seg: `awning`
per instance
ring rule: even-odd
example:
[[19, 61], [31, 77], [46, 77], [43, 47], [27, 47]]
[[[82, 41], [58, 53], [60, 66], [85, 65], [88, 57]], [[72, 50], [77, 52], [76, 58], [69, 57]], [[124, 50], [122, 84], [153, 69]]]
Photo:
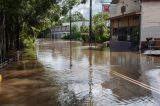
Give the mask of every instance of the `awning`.
[[140, 12], [134, 12], [126, 14], [113, 17], [110, 17], [108, 20], [116, 19], [126, 17], [130, 16], [134, 16], [137, 15], [137, 16], [141, 14]]

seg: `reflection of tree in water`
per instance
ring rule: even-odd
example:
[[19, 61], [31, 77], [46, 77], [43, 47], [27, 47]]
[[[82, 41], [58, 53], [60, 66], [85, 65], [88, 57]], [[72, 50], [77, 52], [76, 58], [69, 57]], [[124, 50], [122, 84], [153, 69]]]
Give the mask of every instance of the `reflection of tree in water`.
[[[93, 62], [91, 63], [98, 65], [103, 65], [101, 64], [107, 65], [105, 64], [109, 62], [109, 57], [110, 59], [109, 55], [110, 56], [109, 52], [106, 50], [100, 50], [98, 49], [102, 49], [100, 48], [104, 46], [100, 46], [97, 48], [92, 48], [92, 60]], [[86, 57], [91, 57], [89, 56], [90, 54], [88, 49], [83, 49], [82, 51], [83, 55], [88, 56]]]
[[93, 74], [92, 76], [93, 72], [92, 68], [90, 68], [89, 73], [89, 84], [88, 82], [89, 86], [89, 91], [88, 100], [85, 102], [87, 106], [93, 106], [93, 96], [92, 91], [93, 87], [92, 89], [93, 83], [93, 79], [92, 81], [93, 77]]
[[76, 94], [74, 90], [69, 89], [68, 85], [69, 87], [69, 85], [67, 82], [64, 87], [61, 91], [61, 93], [59, 97], [59, 102], [60, 100], [61, 105], [66, 106], [83, 106], [81, 105], [89, 106], [93, 106], [93, 96], [92, 92], [93, 86], [93, 77], [92, 62], [92, 53], [90, 49], [89, 54], [89, 62], [90, 66], [88, 75], [88, 87], [89, 87], [87, 91], [87, 95], [86, 95], [82, 97], [81, 96], [81, 95], [83, 91], [77, 94]]
[[91, 79], [93, 79], [93, 75], [92, 64], [92, 50], [90, 47], [89, 52], [89, 62], [90, 68], [89, 69], [89, 73], [88, 77], [90, 77], [88, 79], [89, 83], [88, 81], [89, 89], [88, 100], [86, 100], [85, 104], [88, 106], [93, 106], [93, 96], [92, 91], [93, 87], [92, 89], [93, 84], [93, 80]]
[[69, 90], [68, 85], [67, 83], [66, 85], [63, 89], [60, 95], [59, 100], [61, 105], [66, 106], [81, 106], [83, 104], [84, 98], [78, 98], [79, 95], [77, 94], [74, 93], [76, 92]]

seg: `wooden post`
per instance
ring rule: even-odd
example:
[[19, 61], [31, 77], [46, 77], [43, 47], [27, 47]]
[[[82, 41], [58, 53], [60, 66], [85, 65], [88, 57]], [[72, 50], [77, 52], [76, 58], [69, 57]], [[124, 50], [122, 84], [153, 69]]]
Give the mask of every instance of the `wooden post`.
[[128, 17], [128, 22], [127, 35], [127, 40], [130, 41], [131, 41], [131, 37], [130, 30], [130, 23], [129, 19], [130, 19], [128, 15], [127, 19]]

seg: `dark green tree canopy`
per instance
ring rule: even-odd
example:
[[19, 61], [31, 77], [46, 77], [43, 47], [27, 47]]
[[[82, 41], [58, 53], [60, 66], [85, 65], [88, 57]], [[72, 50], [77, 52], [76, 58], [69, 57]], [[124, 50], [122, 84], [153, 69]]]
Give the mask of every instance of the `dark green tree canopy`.
[[58, 24], [59, 22], [60, 17], [65, 15], [67, 14], [69, 9], [75, 5], [77, 5], [81, 3], [81, 1], [79, 0], [0, 0], [0, 11], [4, 14], [6, 22], [5, 21], [6, 30], [5, 28], [7, 40], [14, 40], [19, 46], [19, 38], [21, 38], [21, 40], [31, 38], [36, 38], [39, 32], [52, 27]]

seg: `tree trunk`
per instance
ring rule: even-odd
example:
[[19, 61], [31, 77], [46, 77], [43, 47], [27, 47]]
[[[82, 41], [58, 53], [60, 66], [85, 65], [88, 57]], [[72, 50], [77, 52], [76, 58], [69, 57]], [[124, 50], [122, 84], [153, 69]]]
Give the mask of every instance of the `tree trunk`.
[[17, 22], [15, 34], [16, 34], [16, 47], [19, 52], [20, 48], [20, 33], [21, 29], [18, 17], [17, 16], [16, 22]]
[[3, 30], [2, 43], [2, 60], [6, 59], [5, 58], [6, 52], [6, 47], [5, 43], [6, 45], [5, 40], [5, 13], [3, 11]]

